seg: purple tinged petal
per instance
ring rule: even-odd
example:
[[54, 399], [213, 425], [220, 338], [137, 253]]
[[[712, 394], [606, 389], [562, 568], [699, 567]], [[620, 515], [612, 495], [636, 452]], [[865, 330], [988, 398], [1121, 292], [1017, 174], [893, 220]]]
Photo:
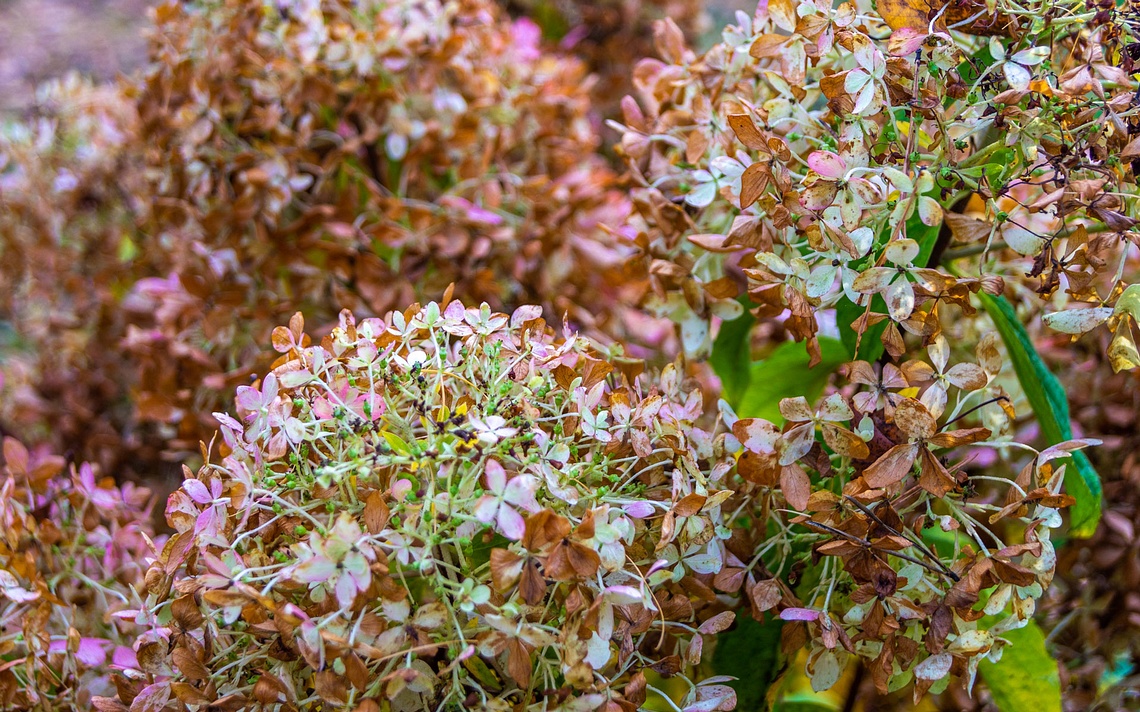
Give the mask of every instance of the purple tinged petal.
[[274, 373], [271, 372], [263, 378], [262, 395], [262, 399], [263, 403], [268, 404], [272, 403], [276, 399], [278, 392], [278, 382]]
[[495, 520], [496, 514], [500, 504], [499, 500], [495, 497], [491, 495], [484, 495], [477, 501], [473, 511], [473, 516], [479, 521], [485, 524], [490, 524]]
[[819, 617], [819, 611], [813, 609], [803, 608], [787, 608], [780, 612], [779, 616], [782, 620], [789, 621], [816, 621]]
[[238, 407], [246, 411], [255, 411], [261, 408], [260, 394], [255, 388], [247, 386], [238, 386], [235, 399]]
[[625, 513], [634, 518], [639, 519], [643, 519], [652, 516], [655, 510], [654, 506], [646, 502], [635, 502], [633, 503], [625, 504], [622, 508]]
[[110, 641], [97, 638], [81, 638], [79, 646], [76, 653], [76, 659], [80, 662], [89, 667], [98, 667], [104, 665], [106, 658], [106, 648], [111, 645]]
[[488, 460], [486, 467], [485, 476], [487, 486], [489, 490], [497, 495], [502, 495], [506, 486], [506, 474], [501, 464], [494, 460]]
[[537, 512], [541, 508], [534, 497], [539, 483], [531, 475], [520, 475], [511, 479], [507, 484], [503, 494], [503, 499], [507, 502], [525, 509], [531, 512]]
[[189, 479], [183, 482], [183, 490], [196, 502], [200, 504], [209, 504], [214, 498], [209, 490], [204, 483], [196, 479]]
[[521, 539], [525, 531], [525, 523], [521, 515], [515, 510], [508, 506], [504, 505], [499, 508], [497, 519], [498, 528], [503, 535], [509, 539], [513, 540], [517, 540]]
[[134, 650], [127, 646], [117, 646], [112, 653], [112, 667], [122, 669], [137, 669], [139, 666], [136, 654]]

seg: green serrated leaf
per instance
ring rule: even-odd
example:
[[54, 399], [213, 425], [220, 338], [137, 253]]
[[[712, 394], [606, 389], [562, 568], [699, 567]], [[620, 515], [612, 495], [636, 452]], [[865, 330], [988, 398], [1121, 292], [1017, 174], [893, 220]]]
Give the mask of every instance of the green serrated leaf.
[[784, 398], [803, 396], [811, 401], [818, 397], [835, 369], [849, 360], [847, 350], [839, 340], [828, 337], [819, 337], [822, 360], [815, 368], [808, 368], [809, 358], [805, 344], [796, 342], [787, 342], [781, 345], [766, 358], [751, 365], [748, 386], [735, 410], [741, 418], [760, 417], [780, 424], [783, 420], [778, 408], [779, 401]]
[[[887, 326], [887, 321], [882, 321], [868, 328], [860, 338], [851, 325], [864, 314], [867, 308], [858, 306], [844, 296], [837, 306], [837, 324], [842, 342], [846, 349], [850, 360], [877, 361], [881, 356], [884, 350], [881, 337]], [[912, 217], [907, 223], [907, 237], [919, 243], [920, 251], [913, 264], [923, 266], [928, 263], [938, 238], [940, 226], [927, 226], [917, 217]], [[872, 300], [872, 311], [882, 314], [887, 312], [886, 302], [877, 294]], [[856, 349], [857, 340], [859, 345], [857, 354]]]
[[1021, 712], [1027, 710], [1034, 712], [1062, 712], [1061, 693], [1057, 662], [1046, 649], [1044, 634], [1032, 619], [1027, 626], [1000, 634], [1011, 643], [1003, 649], [1001, 658], [997, 664], [984, 659], [979, 666], [979, 670], [992, 696], [994, 703], [1001, 712]]
[[735, 680], [728, 683], [737, 693], [737, 710], [760, 711], [766, 709], [766, 697], [771, 686], [777, 679], [784, 665], [779, 652], [781, 629], [784, 621], [772, 618], [761, 624], [749, 616], [740, 616], [732, 629], [718, 635], [712, 663], [715, 674], [733, 676]]
[[[995, 297], [982, 293], [980, 298], [1002, 338], [1021, 385], [1038, 420], [1042, 432], [1050, 445], [1072, 439], [1071, 424], [1067, 398], [1063, 388], [1041, 359], [1010, 303], [1002, 296]], [[1071, 511], [1071, 536], [1089, 538], [1094, 532], [1101, 517], [1102, 491], [1100, 477], [1086, 456], [1080, 451], [1071, 456], [1071, 466], [1065, 469], [1064, 484], [1067, 492], [1077, 500]]]
[[748, 304], [745, 304], [746, 311], [736, 319], [722, 323], [713, 346], [709, 361], [722, 383], [725, 399], [735, 408], [739, 405], [742, 395], [747, 391], [751, 378], [751, 333], [757, 319], [747, 310]]

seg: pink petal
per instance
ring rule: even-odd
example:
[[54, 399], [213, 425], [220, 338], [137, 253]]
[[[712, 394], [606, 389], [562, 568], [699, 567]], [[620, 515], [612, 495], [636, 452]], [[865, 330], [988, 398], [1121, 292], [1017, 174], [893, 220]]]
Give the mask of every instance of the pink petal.
[[351, 604], [356, 595], [357, 590], [356, 585], [352, 577], [345, 575], [341, 575], [336, 583], [335, 590], [337, 599], [341, 606], [347, 606]]
[[511, 479], [506, 486], [503, 497], [505, 501], [531, 512], [537, 512], [541, 508], [535, 500], [535, 493], [538, 487], [537, 479], [529, 475], [520, 475]]
[[500, 503], [497, 498], [491, 495], [483, 495], [477, 502], [473, 511], [473, 516], [479, 521], [485, 524], [489, 524], [495, 520], [496, 513]]
[[498, 527], [501, 533], [509, 539], [516, 540], [521, 539], [525, 531], [525, 523], [522, 517], [511, 507], [504, 505], [499, 508], [497, 520]]
[[206, 485], [199, 480], [195, 479], [189, 479], [183, 482], [183, 488], [188, 495], [196, 502], [200, 504], [208, 504], [214, 499]]
[[500, 463], [495, 460], [488, 460], [486, 465], [485, 478], [488, 489], [495, 494], [500, 495], [504, 492], [506, 485], [506, 475], [504, 470]]
[[803, 608], [787, 608], [780, 612], [779, 616], [782, 620], [789, 621], [816, 621], [819, 617], [819, 611], [813, 609]]
[[330, 560], [319, 556], [315, 556], [297, 565], [292, 572], [291, 579], [301, 583], [322, 583], [328, 580], [336, 571], [336, 564]]
[[847, 170], [845, 162], [840, 156], [830, 151], [821, 151], [811, 153], [807, 160], [809, 167], [821, 176], [837, 180], [843, 178]]
[[113, 652], [112, 657], [112, 667], [122, 669], [137, 669], [139, 665], [135, 651], [131, 648], [126, 646], [117, 646]]
[[631, 517], [638, 519], [643, 519], [653, 515], [655, 508], [646, 502], [636, 502], [623, 505], [622, 510]]
[[106, 659], [106, 648], [112, 644], [109, 641], [97, 638], [81, 638], [79, 647], [76, 653], [76, 659], [80, 662], [89, 667], [97, 667], [103, 665]]

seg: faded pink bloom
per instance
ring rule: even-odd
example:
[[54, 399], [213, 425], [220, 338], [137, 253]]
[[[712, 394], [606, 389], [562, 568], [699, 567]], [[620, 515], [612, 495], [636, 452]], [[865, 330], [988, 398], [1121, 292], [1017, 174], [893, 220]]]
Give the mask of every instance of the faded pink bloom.
[[518, 507], [531, 513], [538, 512], [540, 508], [534, 497], [539, 483], [533, 476], [520, 474], [507, 481], [503, 467], [496, 460], [488, 460], [485, 475], [488, 492], [481, 497], [476, 504], [474, 512], [476, 519], [485, 524], [495, 524], [497, 530], [509, 539], [518, 540], [522, 538], [525, 527], [524, 519], [514, 507]]

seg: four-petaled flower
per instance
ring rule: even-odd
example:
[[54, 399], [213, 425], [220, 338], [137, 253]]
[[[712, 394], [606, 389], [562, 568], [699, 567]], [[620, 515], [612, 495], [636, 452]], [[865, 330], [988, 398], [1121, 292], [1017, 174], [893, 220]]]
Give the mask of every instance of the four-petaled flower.
[[989, 378], [984, 370], [978, 365], [969, 363], [957, 363], [947, 369], [950, 351], [948, 342], [944, 335], [940, 334], [931, 342], [927, 350], [933, 366], [918, 360], [908, 361], [903, 367], [903, 373], [910, 384], [918, 384], [933, 381], [919, 399], [936, 418], [943, 413], [947, 403], [947, 392], [950, 386], [955, 386], [966, 392], [974, 391], [983, 388], [988, 384]]
[[488, 445], [496, 445], [500, 440], [515, 436], [518, 432], [518, 428], [507, 427], [507, 421], [500, 416], [492, 415], [482, 419], [471, 417], [469, 423], [474, 431], [478, 440]]
[[271, 372], [262, 379], [262, 386], [260, 392], [256, 387], [244, 386], [238, 387], [236, 393], [236, 401], [238, 408], [246, 412], [245, 419], [247, 423], [246, 438], [251, 443], [259, 439], [265, 432], [270, 424], [271, 408], [277, 398], [278, 390], [278, 383], [275, 373]]
[[785, 466], [791, 465], [808, 453], [815, 442], [815, 429], [817, 425], [821, 427], [825, 442], [839, 454], [859, 459], [866, 457], [869, 451], [867, 445], [856, 434], [835, 424], [853, 419], [853, 413], [843, 397], [838, 394], [832, 394], [825, 399], [817, 411], [813, 412], [805, 398], [801, 397], [782, 399], [779, 404], [779, 410], [785, 419], [793, 423], [799, 423], [785, 432], [777, 443], [780, 465]]
[[371, 583], [370, 561], [375, 560], [375, 553], [368, 544], [362, 544], [363, 534], [357, 522], [348, 513], [342, 513], [326, 538], [314, 533], [308, 542], [297, 546], [299, 561], [290, 571], [290, 577], [297, 582], [310, 584], [314, 601], [323, 600], [325, 591], [332, 589], [341, 607], [348, 607], [358, 593], [367, 589]]
[[494, 460], [487, 460], [485, 476], [488, 491], [475, 504], [474, 515], [477, 520], [485, 524], [494, 524], [499, 532], [509, 539], [520, 540], [525, 532], [525, 523], [515, 506], [531, 513], [539, 511], [540, 507], [535, 499], [538, 482], [532, 475], [520, 474], [507, 481], [506, 473], [501, 464]]
[[915, 307], [915, 294], [911, 278], [924, 287], [932, 287], [945, 281], [936, 270], [914, 267], [913, 260], [919, 255], [920, 247], [913, 239], [903, 238], [895, 241], [888, 245], [885, 252], [885, 259], [895, 267], [871, 267], [858, 276], [853, 283], [854, 290], [866, 294], [883, 293], [887, 305], [890, 318], [898, 323], [910, 317]]

